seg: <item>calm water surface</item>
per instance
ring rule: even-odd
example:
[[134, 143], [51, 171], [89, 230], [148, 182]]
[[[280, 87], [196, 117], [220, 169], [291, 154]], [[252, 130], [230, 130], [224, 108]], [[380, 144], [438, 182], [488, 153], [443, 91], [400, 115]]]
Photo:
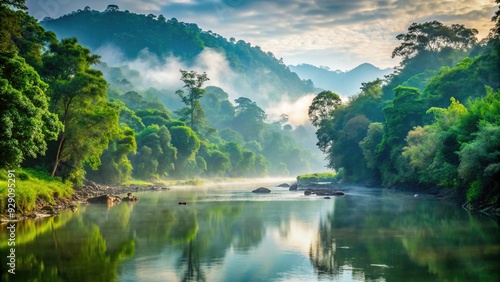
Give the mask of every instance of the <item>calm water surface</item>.
[[[19, 222], [16, 234], [16, 276], [7, 275], [5, 262], [0, 267], [3, 281], [285, 281], [500, 281], [500, 229], [497, 223], [481, 215], [473, 214], [429, 196], [415, 197], [411, 194], [387, 190], [346, 187], [347, 196], [328, 199], [318, 196], [308, 196], [273, 186], [271, 195], [254, 194], [249, 191], [261, 186], [272, 187], [272, 184], [232, 184], [198, 188], [177, 188], [167, 192], [143, 192], [135, 194], [141, 199], [137, 204], [121, 203], [112, 207], [93, 205], [81, 207], [77, 213], [68, 212], [52, 218]], [[1, 231], [0, 252], [3, 263], [8, 253], [6, 241], [7, 231], [4, 225]], [[188, 205], [177, 205], [181, 200]]]

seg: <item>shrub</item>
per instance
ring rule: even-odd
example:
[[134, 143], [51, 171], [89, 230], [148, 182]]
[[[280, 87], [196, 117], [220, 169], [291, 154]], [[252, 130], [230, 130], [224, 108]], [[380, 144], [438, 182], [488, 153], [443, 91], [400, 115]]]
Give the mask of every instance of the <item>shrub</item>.
[[298, 184], [302, 184], [316, 182], [331, 182], [336, 181], [336, 179], [337, 173], [333, 172], [325, 172], [321, 173], [305, 174], [297, 176], [297, 182]]

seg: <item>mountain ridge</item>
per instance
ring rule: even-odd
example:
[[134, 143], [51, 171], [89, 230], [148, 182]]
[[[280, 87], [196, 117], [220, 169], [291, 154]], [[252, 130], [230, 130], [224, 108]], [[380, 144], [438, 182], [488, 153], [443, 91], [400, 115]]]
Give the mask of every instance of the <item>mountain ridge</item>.
[[[139, 58], [141, 53], [145, 50], [163, 60], [174, 57], [183, 63], [183, 67], [190, 68], [199, 62], [195, 61], [207, 50], [212, 50], [223, 56], [229, 67], [219, 75], [228, 75], [237, 74], [229, 88], [235, 88], [233, 98], [243, 96], [255, 98], [259, 103], [277, 102], [285, 95], [295, 99], [301, 97], [314, 91], [312, 83], [301, 79], [285, 65], [281, 59], [276, 58], [272, 52], [268, 52], [243, 40], [227, 39], [222, 36], [211, 31], [204, 31], [195, 24], [181, 22], [174, 18], [168, 19], [162, 16], [136, 14], [128, 11], [120, 11], [115, 9], [102, 12], [88, 9], [83, 9], [63, 16], [56, 19], [45, 19], [39, 23], [47, 30], [53, 31], [59, 38], [76, 37], [80, 43], [94, 52], [105, 46], [116, 46], [120, 48], [125, 60], [131, 61]], [[205, 60], [206, 66], [214, 65], [221, 62], [214, 60]], [[172, 77], [179, 76], [177, 68], [176, 73], [168, 74]], [[216, 76], [207, 72], [211, 79]], [[225, 89], [227, 85], [216, 85]]]
[[358, 93], [362, 83], [371, 81], [389, 74], [394, 70], [390, 68], [382, 69], [368, 63], [363, 63], [348, 71], [333, 70], [322, 66], [320, 67], [305, 63], [303, 64], [289, 66], [290, 70], [298, 74], [302, 79], [306, 80], [310, 79], [314, 83], [315, 87], [335, 92], [343, 96], [352, 96]]

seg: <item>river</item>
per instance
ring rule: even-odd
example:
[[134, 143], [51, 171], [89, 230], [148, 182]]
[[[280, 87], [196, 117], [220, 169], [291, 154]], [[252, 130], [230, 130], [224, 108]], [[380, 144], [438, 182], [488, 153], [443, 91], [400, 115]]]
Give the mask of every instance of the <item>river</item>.
[[[16, 275], [8, 274], [6, 264], [1, 263], [2, 281], [253, 281], [500, 281], [500, 229], [498, 223], [482, 215], [468, 212], [457, 206], [423, 194], [417, 197], [410, 193], [354, 186], [345, 188], [346, 196], [325, 199], [320, 196], [304, 196], [302, 192], [290, 191], [286, 188], [272, 187], [278, 183], [254, 184], [233, 184], [191, 188], [179, 187], [168, 191], [135, 193], [141, 200], [133, 204], [123, 202], [111, 207], [99, 205], [81, 206], [77, 212], [66, 212], [55, 217], [18, 222], [16, 232]], [[8, 232], [5, 225], [1, 230], [0, 253], [4, 263], [10, 249], [7, 245]], [[249, 191], [261, 186], [271, 187], [270, 194], [254, 194]]]

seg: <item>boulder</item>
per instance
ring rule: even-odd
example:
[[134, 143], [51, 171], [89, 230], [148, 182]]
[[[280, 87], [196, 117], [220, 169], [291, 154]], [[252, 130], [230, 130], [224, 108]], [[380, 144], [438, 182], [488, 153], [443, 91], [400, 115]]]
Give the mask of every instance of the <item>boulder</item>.
[[331, 195], [333, 195], [330, 193], [332, 192], [328, 190], [330, 189], [325, 189], [321, 188], [319, 189], [315, 189], [316, 195], [320, 196]]
[[287, 188], [291, 186], [287, 183], [284, 183], [280, 184], [276, 187], [280, 187]]
[[311, 189], [308, 189], [304, 190], [304, 195], [308, 196], [312, 194], [313, 194], [313, 191]]
[[122, 199], [123, 201], [134, 202], [138, 201], [139, 200], [138, 197], [137, 197], [133, 195], [131, 195], [133, 194], [129, 192], [128, 194], [127, 192], [127, 196]]
[[296, 184], [292, 184], [289, 189], [289, 191], [296, 191], [298, 187], [299, 186], [295, 183]]
[[335, 191], [334, 194], [336, 196], [343, 196], [346, 194], [342, 191]]
[[332, 189], [324, 188], [320, 188], [316, 189], [311, 189], [313, 192], [314, 193], [319, 196], [343, 196], [345, 193], [342, 191]]
[[104, 195], [103, 195], [87, 199], [88, 202], [94, 204], [106, 204], [113, 205], [111, 204], [117, 203], [121, 201], [120, 197], [114, 195], [106, 194]]
[[252, 191], [252, 193], [271, 193], [271, 190], [267, 188], [263, 187], [259, 187], [261, 188], [258, 188]]
[[324, 197], [324, 199], [331, 199], [331, 197]]
[[43, 207], [42, 206], [41, 211], [45, 212], [49, 214], [56, 214], [56, 212], [53, 206], [48, 205]]

